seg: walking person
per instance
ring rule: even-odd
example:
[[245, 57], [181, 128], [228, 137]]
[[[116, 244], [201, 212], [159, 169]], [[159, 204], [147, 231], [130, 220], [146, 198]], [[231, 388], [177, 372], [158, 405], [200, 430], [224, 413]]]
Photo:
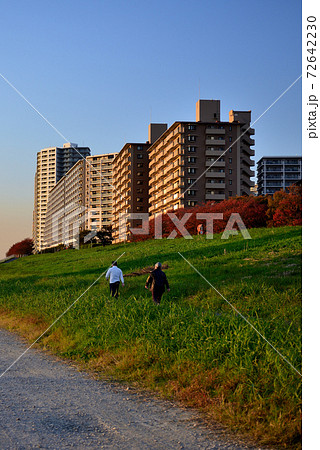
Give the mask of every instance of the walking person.
[[118, 298], [119, 292], [120, 280], [122, 283], [123, 288], [124, 286], [124, 281], [123, 274], [121, 269], [117, 267], [117, 261], [113, 261], [112, 266], [107, 270], [106, 277], [107, 281], [110, 277], [110, 293], [112, 297]]
[[154, 303], [160, 304], [161, 298], [164, 292], [166, 286], [168, 292], [170, 291], [169, 284], [165, 273], [161, 270], [162, 264], [158, 261], [155, 265], [155, 269], [151, 272], [146, 282], [145, 288], [148, 290], [151, 285], [150, 290], [151, 290]]

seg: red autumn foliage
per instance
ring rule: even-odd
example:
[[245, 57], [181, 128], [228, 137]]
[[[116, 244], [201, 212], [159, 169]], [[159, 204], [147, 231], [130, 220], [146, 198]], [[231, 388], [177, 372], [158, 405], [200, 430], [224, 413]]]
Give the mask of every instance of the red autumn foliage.
[[[260, 196], [256, 197], [252, 196], [236, 197], [231, 198], [218, 203], [212, 202], [189, 208], [181, 208], [162, 215], [162, 237], [166, 238], [173, 232], [172, 237], [182, 237], [181, 233], [177, 228], [172, 219], [175, 215], [178, 220], [182, 220], [181, 225], [192, 235], [197, 234], [197, 228], [199, 224], [203, 224], [205, 234], [207, 230], [207, 225], [206, 220], [197, 218], [197, 214], [202, 213], [223, 213], [223, 219], [213, 219], [213, 233], [219, 233], [224, 231], [232, 214], [237, 213], [239, 214], [246, 228], [257, 228], [269, 226], [301, 225], [302, 196], [301, 188], [295, 187], [290, 188], [288, 192], [281, 191], [277, 192], [272, 196]], [[155, 234], [155, 221], [153, 217], [149, 222], [149, 234], [145, 235], [136, 235], [132, 234], [131, 240], [136, 242], [154, 238]], [[189, 217], [183, 216], [189, 213]], [[173, 212], [174, 216], [169, 217]]]
[[302, 225], [302, 191], [301, 187], [295, 186], [289, 187], [289, 192], [284, 195], [279, 195], [275, 197], [274, 193], [274, 201], [275, 205], [273, 207], [274, 210], [272, 218], [272, 223], [268, 224], [275, 227], [285, 226], [289, 226]]
[[32, 239], [28, 238], [26, 238], [20, 242], [16, 243], [10, 247], [10, 248], [6, 254], [7, 257], [12, 255], [20, 257], [26, 255], [31, 255], [33, 251], [33, 243]]

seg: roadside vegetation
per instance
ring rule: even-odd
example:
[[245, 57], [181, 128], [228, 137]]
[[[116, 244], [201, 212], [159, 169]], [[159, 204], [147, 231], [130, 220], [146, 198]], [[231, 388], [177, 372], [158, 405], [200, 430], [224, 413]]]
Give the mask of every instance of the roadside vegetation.
[[299, 448], [301, 437], [301, 376], [277, 354], [179, 254], [179, 252], [278, 349], [297, 370], [301, 372], [301, 227], [288, 227], [249, 229], [252, 240], [244, 240], [240, 234], [221, 241], [221, 234], [215, 234], [212, 240], [206, 240], [204, 236], [196, 236], [192, 239], [156, 240], [78, 250], [65, 250], [57, 253], [30, 256], [0, 267], [0, 291], [1, 325], [19, 331], [31, 341], [36, 338], [108, 268], [111, 262], [125, 252], [118, 263], [125, 273], [135, 273], [159, 261], [168, 265], [166, 272], [172, 290], [164, 296], [160, 306], [153, 305], [150, 292], [144, 289], [146, 275], [126, 277], [119, 300], [109, 299], [107, 283], [103, 277], [40, 339], [39, 345], [65, 357], [77, 360], [104, 376], [133, 383], [202, 410], [209, 420], [216, 420], [236, 431], [253, 437], [261, 444], [267, 443], [277, 447]]

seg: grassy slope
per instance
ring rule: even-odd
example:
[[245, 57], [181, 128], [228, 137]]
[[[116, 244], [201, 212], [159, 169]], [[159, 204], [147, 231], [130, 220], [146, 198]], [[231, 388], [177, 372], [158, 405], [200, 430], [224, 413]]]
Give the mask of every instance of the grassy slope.
[[199, 236], [191, 240], [179, 239], [148, 242], [32, 256], [0, 267], [0, 293], [3, 323], [20, 328], [28, 322], [29, 338], [33, 337], [67, 308], [108, 266], [112, 260], [126, 252], [118, 264], [127, 273], [160, 261], [169, 265], [167, 273], [171, 289], [158, 307], [152, 303], [149, 292], [144, 289], [145, 276], [126, 279], [126, 285], [117, 301], [108, 299], [107, 285], [103, 277], [59, 321], [42, 340], [42, 344], [64, 356], [77, 358], [87, 362], [89, 367], [121, 379], [134, 381], [191, 405], [202, 408], [210, 417], [257, 438], [261, 443], [267, 442], [292, 448], [300, 446], [301, 377], [269, 347], [245, 321], [234, 313], [229, 305], [180, 257], [179, 251], [300, 371], [301, 367], [301, 227], [283, 228], [249, 230], [253, 240], [245, 241], [239, 236], [223, 240], [217, 234], [212, 241]]

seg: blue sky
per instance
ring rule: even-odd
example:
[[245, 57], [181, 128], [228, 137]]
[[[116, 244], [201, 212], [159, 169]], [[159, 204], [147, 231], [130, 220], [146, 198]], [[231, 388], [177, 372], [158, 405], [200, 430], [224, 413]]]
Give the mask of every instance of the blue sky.
[[[171, 123], [177, 120], [195, 120], [195, 104], [199, 96], [199, 84], [201, 98], [221, 100], [222, 120], [227, 120], [229, 109], [251, 109], [253, 121], [301, 74], [301, 4], [298, 0], [262, 1], [155, 1], [44, 1], [32, 0], [28, 2], [18, 1], [2, 1], [0, 22], [1, 30], [1, 73], [70, 141], [89, 146], [94, 154], [119, 151], [126, 142], [147, 141], [147, 126], [150, 121]], [[0, 78], [0, 109], [1, 121], [0, 146], [1, 155], [0, 182], [1, 221], [0, 258], [7, 251], [11, 244], [31, 235], [34, 179], [36, 153], [43, 147], [63, 145], [63, 139], [40, 117]], [[265, 155], [278, 154], [301, 155], [301, 79], [256, 125], [256, 160]]]

